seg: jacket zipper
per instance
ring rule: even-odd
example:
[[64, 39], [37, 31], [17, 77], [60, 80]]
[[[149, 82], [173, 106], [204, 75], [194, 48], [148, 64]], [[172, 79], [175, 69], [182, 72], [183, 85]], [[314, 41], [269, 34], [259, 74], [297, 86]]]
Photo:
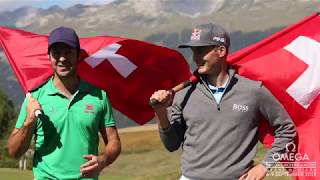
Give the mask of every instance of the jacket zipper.
[[219, 103], [217, 102], [212, 92], [206, 83], [207, 82], [204, 82], [201, 78], [202, 83], [205, 87], [210, 93], [213, 99], [213, 100], [215, 103], [218, 111], [220, 111], [221, 107], [220, 109], [220, 104], [222, 100], [222, 98], [224, 94], [224, 91], [223, 94]]
[[227, 83], [222, 95], [219, 103], [217, 102], [211, 90], [206, 83], [207, 82], [205, 82], [200, 78], [202, 82], [202, 84], [207, 88], [205, 89], [209, 90], [210, 94], [211, 94], [216, 105], [218, 111], [222, 110], [221, 109], [220, 105], [222, 101], [226, 91], [227, 86], [228, 87], [232, 77], [229, 76], [229, 78], [228, 83]]

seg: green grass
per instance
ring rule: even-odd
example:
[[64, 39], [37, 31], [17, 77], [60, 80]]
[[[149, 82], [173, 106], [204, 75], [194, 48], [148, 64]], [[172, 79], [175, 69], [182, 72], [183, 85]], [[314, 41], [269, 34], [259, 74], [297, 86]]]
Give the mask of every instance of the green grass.
[[[160, 141], [157, 131], [142, 131], [138, 132], [120, 133], [123, 150], [121, 154], [114, 164], [106, 168], [101, 174], [99, 179], [102, 180], [175, 180], [179, 179], [180, 173], [180, 151], [174, 152], [171, 153], [165, 150]], [[32, 173], [29, 169], [27, 172], [16, 169], [0, 168], [1, 179], [20, 180], [29, 179], [33, 179]], [[261, 145], [259, 145], [256, 161], [260, 161], [263, 158], [265, 151]], [[290, 180], [290, 177], [266, 177], [265, 180]]]
[[0, 168], [1, 179], [6, 180], [29, 180], [33, 179], [32, 171], [27, 170], [27, 171], [18, 170], [18, 169], [1, 168], [1, 170]]

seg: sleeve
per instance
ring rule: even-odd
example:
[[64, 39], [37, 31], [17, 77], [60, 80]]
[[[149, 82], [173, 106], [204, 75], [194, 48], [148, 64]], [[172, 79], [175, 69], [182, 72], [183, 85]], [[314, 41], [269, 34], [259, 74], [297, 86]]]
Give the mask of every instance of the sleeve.
[[113, 113], [112, 107], [109, 101], [109, 99], [105, 91], [103, 91], [103, 121], [104, 127], [109, 127], [116, 126], [116, 122], [114, 118]]
[[27, 105], [28, 101], [27, 98], [25, 98], [22, 104], [18, 118], [16, 123], [15, 128], [20, 129], [23, 125], [26, 118], [27, 113], [26, 110]]
[[176, 150], [180, 147], [184, 140], [184, 136], [186, 129], [186, 125], [184, 120], [183, 117], [181, 105], [174, 100], [173, 105], [167, 109], [168, 114], [168, 118], [170, 122], [170, 126], [166, 129], [159, 129], [160, 135], [162, 142], [166, 148], [167, 150], [171, 152]]
[[286, 152], [286, 145], [293, 142], [296, 135], [295, 127], [290, 117], [284, 108], [272, 94], [262, 85], [260, 86], [258, 97], [259, 95], [259, 109], [264, 118], [268, 121], [270, 125], [274, 130], [274, 135], [275, 137], [274, 142], [270, 150], [266, 154], [263, 163], [269, 164], [269, 166], [274, 165], [276, 161], [273, 159], [273, 155], [277, 153], [278, 154], [282, 154]]

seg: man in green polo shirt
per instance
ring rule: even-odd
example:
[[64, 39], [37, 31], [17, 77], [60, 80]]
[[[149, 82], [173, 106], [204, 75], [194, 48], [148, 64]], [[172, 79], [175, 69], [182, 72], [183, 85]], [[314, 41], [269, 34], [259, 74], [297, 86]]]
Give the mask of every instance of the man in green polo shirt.
[[[118, 156], [121, 150], [120, 140], [118, 134], [115, 121], [112, 113], [112, 109], [105, 91], [99, 89], [87, 83], [80, 79], [76, 72], [77, 64], [80, 56], [80, 45], [78, 36], [74, 30], [66, 27], [59, 27], [51, 32], [48, 39], [48, 54], [55, 74], [42, 86], [32, 92], [32, 96], [26, 98], [23, 103], [15, 128], [9, 138], [8, 142], [9, 154], [14, 157], [19, 157], [28, 149], [33, 135], [35, 135], [35, 152], [33, 162], [33, 172], [36, 180], [47, 179], [97, 179], [99, 174], [102, 169], [112, 163]], [[99, 132], [100, 132], [105, 144], [104, 153], [98, 156]], [[36, 118], [35, 111], [41, 110], [42, 114]]]

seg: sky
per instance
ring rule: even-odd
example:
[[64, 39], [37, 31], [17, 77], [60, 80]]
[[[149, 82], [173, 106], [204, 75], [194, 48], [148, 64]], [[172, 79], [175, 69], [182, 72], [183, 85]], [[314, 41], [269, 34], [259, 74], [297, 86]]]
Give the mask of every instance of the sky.
[[0, 12], [7, 11], [11, 11], [23, 6], [31, 6], [45, 9], [49, 7], [54, 5], [58, 5], [63, 8], [69, 7], [74, 5], [77, 4], [84, 4], [88, 5], [97, 4], [95, 5], [102, 4], [106, 4], [115, 0], [0, 0]]

